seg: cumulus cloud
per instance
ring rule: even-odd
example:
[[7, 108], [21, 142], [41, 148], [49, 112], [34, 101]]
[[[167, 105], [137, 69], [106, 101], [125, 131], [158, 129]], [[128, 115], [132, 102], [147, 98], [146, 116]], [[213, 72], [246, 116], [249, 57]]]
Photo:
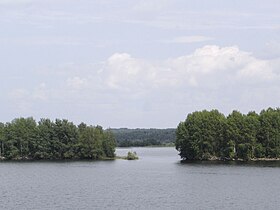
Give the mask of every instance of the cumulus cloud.
[[[280, 59], [268, 60], [258, 59], [248, 52], [240, 50], [237, 46], [221, 47], [214, 45], [206, 45], [190, 54], [160, 61], [150, 61], [143, 59], [137, 58], [125, 53], [117, 53], [108, 58], [101, 73], [101, 79], [102, 87], [107, 89], [106, 92], [116, 94], [111, 98], [119, 98], [118, 102], [124, 107], [139, 106], [135, 104], [142, 104], [142, 108], [138, 107], [139, 112], [144, 109], [144, 113], [149, 112], [153, 113], [162, 112], [172, 112], [174, 116], [179, 114], [180, 110], [184, 112], [202, 109], [208, 109], [217, 108], [224, 112], [228, 112], [233, 109], [237, 109], [242, 111], [259, 110], [268, 106], [276, 106], [280, 101], [274, 97], [280, 94], [280, 89], [279, 85], [280, 79], [279, 65]], [[130, 101], [131, 104], [127, 104], [123, 101]]]
[[272, 61], [268, 60], [259, 60], [249, 53], [241, 50], [237, 46], [225, 47], [221, 47], [213, 45], [207, 45], [196, 50], [191, 54], [175, 58], [172, 58], [158, 62], [147, 61], [142, 59], [135, 58], [128, 54], [124, 53], [117, 53], [108, 58], [105, 65], [105, 70], [103, 73], [104, 83], [111, 88], [134, 91], [139, 90], [143, 91], [143, 89], [151, 90], [153, 88], [172, 88], [195, 87], [206, 87], [210, 88], [219, 86], [221, 88], [225, 85], [232, 84], [238, 86], [238, 83], [245, 80], [258, 82], [270, 82], [279, 79], [279, 73], [271, 66]]
[[[92, 110], [84, 117], [89, 120], [98, 116], [101, 124], [105, 115], [110, 122], [106, 125], [117, 125], [121, 122], [133, 123], [128, 126], [133, 126], [138, 123], [148, 126], [142, 116], [148, 115], [163, 126], [177, 123], [187, 113], [195, 110], [216, 108], [226, 113], [233, 109], [237, 109], [242, 111], [259, 110], [268, 106], [277, 106], [280, 102], [280, 72], [279, 67], [280, 59], [268, 60], [259, 59], [249, 52], [240, 50], [237, 46], [221, 47], [214, 45], [206, 45], [189, 54], [173, 58], [157, 61], [153, 61], [135, 57], [127, 53], [115, 53], [99, 65], [84, 64], [79, 67], [74, 65], [80, 72], [64, 74], [59, 73], [51, 77], [57, 79], [50, 85], [42, 83], [35, 88], [29, 90], [21, 89], [14, 90], [11, 95], [15, 103], [22, 107], [29, 107], [29, 110], [34, 110], [34, 106], [41, 100], [42, 106], [52, 105], [54, 110], [59, 110], [67, 116], [69, 111], [79, 119], [81, 110]], [[169, 120], [164, 120], [167, 115]]]
[[145, 88], [153, 84], [156, 75], [156, 71], [153, 64], [140, 59], [134, 58], [130, 55], [126, 53], [116, 53], [108, 58], [104, 66], [103, 78], [106, 86], [107, 84], [111, 88], [121, 89], [126, 90], [131, 90], [131, 88], [135, 89], [140, 89]]
[[[268, 60], [264, 60], [254, 57], [251, 53], [240, 50], [237, 46], [221, 47], [214, 45], [206, 45], [190, 54], [158, 61], [152, 61], [134, 57], [127, 53], [115, 53], [103, 62], [103, 66], [83, 65], [74, 67], [82, 73], [75, 72], [76, 76], [64, 77], [68, 74], [58, 74], [64, 82], [60, 82], [49, 87], [44, 83], [29, 91], [22, 89], [18, 89], [12, 92], [12, 97], [17, 99], [28, 98], [43, 100], [59, 98], [61, 100], [61, 94], [69, 100], [73, 97], [84, 97], [84, 100], [98, 98], [94, 103], [101, 103], [105, 96], [116, 102], [114, 94], [121, 98], [122, 94], [128, 95], [133, 98], [138, 97], [144, 99], [147, 95], [160, 94], [162, 100], [162, 93], [169, 91], [180, 94], [196, 93], [202, 97], [206, 97], [208, 92], [215, 91], [215, 97], [222, 95], [228, 90], [235, 95], [242, 92], [241, 86], [247, 90], [249, 94], [257, 90], [261, 86], [266, 86], [266, 91], [270, 88], [277, 88], [280, 81], [280, 76], [279, 67], [280, 59]], [[228, 101], [232, 100], [229, 95]], [[262, 91], [258, 94], [264, 94]], [[104, 99], [108, 103], [108, 99]], [[218, 98], [213, 98], [214, 101]], [[101, 95], [95, 96], [100, 93]]]

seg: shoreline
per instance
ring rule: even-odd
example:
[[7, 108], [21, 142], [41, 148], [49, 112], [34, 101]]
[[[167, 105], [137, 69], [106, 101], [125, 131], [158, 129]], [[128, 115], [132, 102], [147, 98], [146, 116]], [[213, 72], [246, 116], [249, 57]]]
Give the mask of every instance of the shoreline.
[[123, 147], [117, 146], [116, 148], [120, 149], [125, 148], [123, 149], [128, 148], [162, 148], [167, 147], [168, 148], [173, 147], [175, 150], [175, 146], [173, 145], [151, 145], [147, 146], [131, 146]]
[[106, 157], [97, 159], [65, 159], [40, 159], [24, 158], [8, 159], [4, 158], [0, 158], [0, 162], [66, 162], [83, 161], [87, 162], [92, 161], [103, 161], [112, 160], [121, 159], [121, 157], [116, 157], [118, 156], [111, 158], [110, 157]]
[[280, 162], [280, 158], [253, 158], [248, 160], [240, 159], [225, 159], [214, 157], [213, 158], [205, 159], [200, 159], [186, 160], [182, 160], [179, 162], [183, 163], [200, 162], [225, 162], [223, 163], [231, 162], [242, 163], [265, 162]]
[[[126, 156], [117, 156], [117, 155], [114, 157], [104, 157], [97, 159], [62, 159], [35, 159], [29, 158], [23, 157], [25, 158], [8, 159], [1, 157], [0, 158], [0, 163], [3, 162], [68, 162], [83, 161], [88, 162], [101, 161], [105, 161], [122, 160], [131, 160]], [[137, 158], [138, 160], [138, 157]]]

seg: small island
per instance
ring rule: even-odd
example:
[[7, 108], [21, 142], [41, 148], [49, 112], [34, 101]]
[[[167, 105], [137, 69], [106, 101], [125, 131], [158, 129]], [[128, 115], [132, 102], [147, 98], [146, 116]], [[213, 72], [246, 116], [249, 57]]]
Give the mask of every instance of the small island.
[[179, 152], [179, 154], [183, 160], [234, 160], [247, 161], [270, 160], [279, 160], [280, 156], [280, 109], [269, 108], [261, 111], [259, 115], [256, 112], [252, 111], [245, 115], [238, 111], [234, 111], [226, 117], [217, 110], [207, 111], [197, 111], [189, 114], [184, 122], [179, 123], [176, 132], [176, 148]]
[[125, 159], [130, 160], [138, 160], [139, 159], [136, 152], [128, 152], [127, 157], [126, 155]]

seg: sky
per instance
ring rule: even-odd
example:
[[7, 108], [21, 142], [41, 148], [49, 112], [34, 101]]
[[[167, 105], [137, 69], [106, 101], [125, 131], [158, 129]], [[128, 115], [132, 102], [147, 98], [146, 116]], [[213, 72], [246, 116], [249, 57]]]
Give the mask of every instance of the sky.
[[122, 127], [135, 128], [164, 128], [175, 127], [192, 111], [217, 109], [226, 115], [235, 109], [245, 113], [252, 110], [259, 112], [263, 109], [280, 106], [280, 0], [274, 0], [187, 0], [143, 0], [139, 1], [123, 0], [78, 0], [0, 0], [0, 122], [7, 122], [19, 117], [33, 117], [37, 120], [44, 118], [57, 119], [67, 119], [77, 124], [83, 122], [93, 125], [116, 128]]

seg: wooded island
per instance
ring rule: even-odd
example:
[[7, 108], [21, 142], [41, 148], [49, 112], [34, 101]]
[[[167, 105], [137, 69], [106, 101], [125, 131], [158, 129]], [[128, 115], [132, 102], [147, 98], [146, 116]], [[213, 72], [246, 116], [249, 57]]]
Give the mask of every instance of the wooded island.
[[269, 109], [261, 111], [259, 115], [255, 112], [250, 112], [246, 115], [241, 113], [238, 111], [234, 111], [226, 117], [217, 110], [207, 111], [206, 110], [194, 112], [188, 115], [185, 121], [179, 124], [176, 131], [176, 148], [179, 152], [179, 154], [183, 160], [209, 160], [213, 159], [228, 160], [233, 160], [276, 159], [280, 158], [280, 109], [267, 108]]
[[108, 131], [104, 131], [101, 126], [88, 126], [84, 123], [82, 123], [77, 126], [67, 120], [56, 119], [54, 122], [48, 119], [41, 119], [38, 123], [32, 118], [19, 118], [7, 123], [0, 123], [0, 159], [27, 160], [38, 160], [42, 159], [47, 160], [82, 159], [91, 159], [93, 160], [111, 158], [115, 157], [115, 151], [116, 143], [113, 134]]

